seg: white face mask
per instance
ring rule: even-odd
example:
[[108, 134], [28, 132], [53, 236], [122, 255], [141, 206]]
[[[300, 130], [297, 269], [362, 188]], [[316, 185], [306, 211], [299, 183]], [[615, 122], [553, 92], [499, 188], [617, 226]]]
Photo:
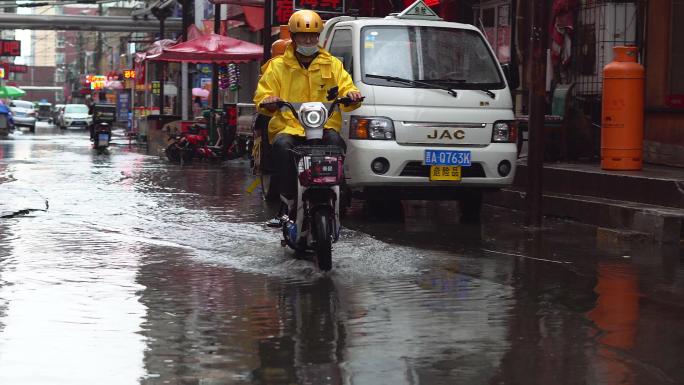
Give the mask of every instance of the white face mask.
[[318, 51], [318, 46], [315, 45], [311, 46], [302, 46], [298, 45], [295, 50], [302, 55], [307, 56], [311, 56], [317, 53]]

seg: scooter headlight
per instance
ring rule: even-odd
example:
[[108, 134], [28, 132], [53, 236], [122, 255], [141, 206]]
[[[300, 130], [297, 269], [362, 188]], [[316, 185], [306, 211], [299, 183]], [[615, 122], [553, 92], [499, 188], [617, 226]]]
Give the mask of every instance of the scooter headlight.
[[321, 114], [319, 111], [309, 111], [304, 115], [305, 123], [309, 126], [316, 127], [320, 124], [322, 119]]
[[305, 128], [317, 128], [322, 127], [325, 122], [327, 118], [327, 111], [325, 107], [320, 103], [305, 103], [301, 108], [299, 112], [300, 118]]

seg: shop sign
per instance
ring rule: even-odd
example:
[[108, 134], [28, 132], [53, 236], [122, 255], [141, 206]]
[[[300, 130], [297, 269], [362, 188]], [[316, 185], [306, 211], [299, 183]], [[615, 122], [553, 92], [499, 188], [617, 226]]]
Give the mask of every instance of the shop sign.
[[156, 95], [160, 95], [161, 93], [161, 89], [160, 82], [158, 81], [152, 81], [151, 84], [152, 94]]
[[128, 120], [128, 114], [130, 107], [130, 93], [120, 92], [117, 96], [118, 100], [117, 101], [117, 111], [118, 115], [117, 119], [124, 122]]
[[8, 65], [10, 74], [11, 73], [27, 73], [28, 71], [28, 66], [24, 65], [18, 65], [10, 63]]
[[684, 94], [679, 94], [681, 95], [667, 95], [665, 105], [671, 108], [683, 109], [684, 107]]
[[106, 80], [107, 82], [107, 77], [103, 75], [87, 75], [86, 78], [86, 83], [90, 84], [90, 89], [93, 90], [100, 90], [104, 89], [105, 85]]
[[124, 79], [135, 79], [136, 75], [135, 77], [136, 73], [135, 70], [124, 70], [123, 76], [124, 74]]
[[322, 14], [340, 15], [343, 14], [345, 7], [345, 0], [273, 0], [271, 20], [273, 25], [285, 25], [294, 11], [302, 9], [310, 9]]
[[21, 41], [17, 40], [12, 40], [0, 39], [0, 56], [21, 56]]

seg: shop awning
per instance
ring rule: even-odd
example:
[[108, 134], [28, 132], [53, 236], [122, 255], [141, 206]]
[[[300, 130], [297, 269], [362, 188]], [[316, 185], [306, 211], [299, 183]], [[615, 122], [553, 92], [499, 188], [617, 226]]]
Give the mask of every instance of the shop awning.
[[184, 62], [201, 63], [213, 63], [246, 62], [254, 60], [261, 60], [263, 53], [263, 49], [261, 45], [256, 44], [225, 36], [211, 33], [199, 36], [194, 39], [174, 45], [170, 47], [164, 47], [161, 53], [149, 55], [144, 59], [154, 61]]

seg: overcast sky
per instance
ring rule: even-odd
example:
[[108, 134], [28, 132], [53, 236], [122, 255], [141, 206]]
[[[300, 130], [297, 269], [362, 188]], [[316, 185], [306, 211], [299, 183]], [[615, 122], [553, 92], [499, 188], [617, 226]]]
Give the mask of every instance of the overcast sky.
[[[21, 50], [22, 56], [15, 59], [15, 63], [20, 64], [32, 64], [29, 57], [31, 54], [31, 30], [27, 30], [15, 30], [15, 39], [21, 40]], [[23, 8], [19, 7], [21, 8], [17, 8], [17, 14], [30, 14], [31, 10], [28, 8]]]

